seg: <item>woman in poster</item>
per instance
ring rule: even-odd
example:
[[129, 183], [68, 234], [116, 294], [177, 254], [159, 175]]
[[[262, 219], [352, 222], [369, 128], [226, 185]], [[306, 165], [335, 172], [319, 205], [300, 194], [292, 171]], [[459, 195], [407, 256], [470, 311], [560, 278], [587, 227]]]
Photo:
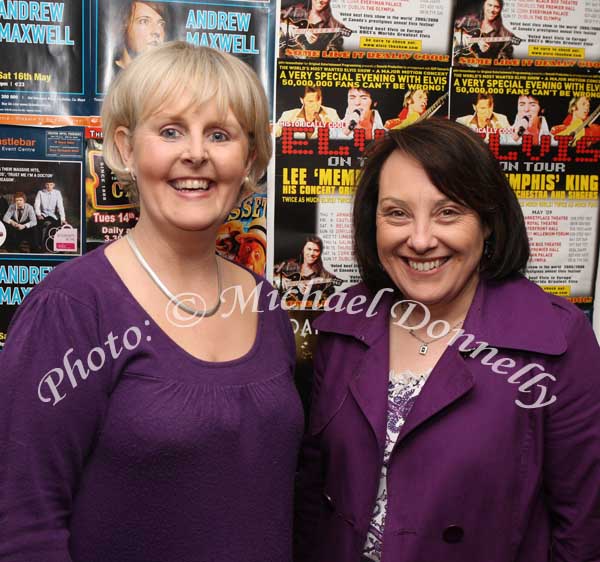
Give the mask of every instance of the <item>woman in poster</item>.
[[[0, 360], [4, 391], [0, 393], [1, 489], [0, 559], [16, 562], [180, 562], [185, 560], [274, 562], [291, 559], [292, 499], [297, 452], [303, 424], [302, 408], [293, 383], [294, 337], [286, 312], [270, 305], [270, 286], [255, 274], [215, 255], [216, 233], [233, 206], [261, 178], [271, 154], [268, 102], [256, 74], [238, 58], [210, 49], [177, 42], [153, 48], [135, 59], [112, 84], [103, 107], [104, 159], [141, 207], [137, 226], [124, 238], [59, 266], [27, 296], [15, 315]], [[245, 303], [256, 298], [256, 306], [241, 306], [238, 297]]]
[[522, 210], [496, 159], [478, 135], [453, 121], [430, 119], [388, 134], [368, 156], [356, 193], [354, 209], [355, 250], [363, 282], [348, 291], [355, 306], [322, 314], [313, 325], [318, 331], [310, 421], [300, 460], [297, 512], [297, 562], [438, 562], [567, 562], [600, 559], [600, 541], [600, 349], [587, 317], [569, 301], [547, 293], [521, 275], [530, 254]]

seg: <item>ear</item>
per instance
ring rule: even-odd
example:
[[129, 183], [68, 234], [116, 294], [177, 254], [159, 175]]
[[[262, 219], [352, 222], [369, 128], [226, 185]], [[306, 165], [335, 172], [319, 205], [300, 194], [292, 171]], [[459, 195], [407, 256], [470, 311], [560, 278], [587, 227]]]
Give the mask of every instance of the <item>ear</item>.
[[120, 126], [115, 131], [114, 140], [122, 160], [126, 167], [130, 168], [132, 170], [134, 169], [133, 156], [133, 148], [132, 135], [128, 127]]

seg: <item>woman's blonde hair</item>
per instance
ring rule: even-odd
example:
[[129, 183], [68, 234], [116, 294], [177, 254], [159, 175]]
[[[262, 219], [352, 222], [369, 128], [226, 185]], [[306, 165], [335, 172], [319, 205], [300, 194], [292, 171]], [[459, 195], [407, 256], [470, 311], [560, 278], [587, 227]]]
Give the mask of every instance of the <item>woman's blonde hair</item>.
[[200, 105], [210, 100], [216, 100], [219, 112], [224, 118], [230, 108], [248, 138], [249, 156], [254, 157], [241, 197], [255, 189], [271, 158], [272, 144], [269, 126], [270, 110], [264, 90], [255, 73], [248, 65], [231, 55], [206, 47], [195, 46], [182, 41], [174, 41], [152, 48], [139, 56], [111, 83], [102, 108], [102, 120], [104, 136], [103, 157], [133, 201], [139, 200], [137, 186], [125, 165], [115, 142], [115, 134], [118, 127], [127, 127], [132, 134], [141, 121], [169, 103], [190, 96], [192, 105]]

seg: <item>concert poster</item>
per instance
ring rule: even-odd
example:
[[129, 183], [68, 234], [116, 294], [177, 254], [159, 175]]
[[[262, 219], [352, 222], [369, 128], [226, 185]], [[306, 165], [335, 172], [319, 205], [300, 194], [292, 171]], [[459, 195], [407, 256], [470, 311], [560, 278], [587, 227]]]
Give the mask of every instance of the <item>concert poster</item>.
[[5, 126], [0, 129], [0, 211], [4, 236], [1, 240], [0, 253], [53, 255], [81, 255], [83, 150], [83, 130], [75, 127], [48, 129], [29, 127], [13, 127]]
[[359, 58], [385, 60], [400, 58], [403, 53], [411, 52], [422, 54], [422, 61], [447, 62], [448, 47], [451, 27], [451, 8], [441, 0], [315, 0], [308, 9], [309, 3], [292, 0], [282, 0], [279, 18], [279, 56], [283, 58], [309, 59], [313, 58], [346, 59]]
[[86, 250], [89, 251], [106, 242], [117, 240], [126, 234], [129, 229], [134, 227], [139, 217], [138, 207], [130, 201], [127, 194], [102, 157], [102, 128], [85, 128], [86, 148], [85, 163], [86, 175], [85, 182], [86, 204], [85, 216], [86, 220]]
[[520, 66], [520, 59], [534, 59], [531, 64], [542, 67], [556, 59], [581, 67], [598, 69], [600, 58], [600, 0], [555, 0], [547, 2], [534, 2], [527, 0], [509, 0], [505, 2], [476, 0], [456, 0], [453, 22], [452, 47], [454, 63], [459, 64], [489, 66], [506, 65]]
[[451, 118], [475, 130], [486, 140], [499, 161], [522, 206], [530, 239], [531, 256], [526, 275], [547, 291], [567, 298], [576, 304], [589, 305], [593, 303], [598, 250], [598, 175], [600, 156], [600, 76], [591, 76], [576, 72], [567, 72], [560, 69], [542, 72], [455, 68], [452, 75]]
[[55, 259], [40, 259], [32, 260], [23, 256], [6, 257], [0, 254], [0, 352], [6, 340], [9, 324], [17, 308], [36, 285], [40, 282], [58, 265], [64, 261]]
[[[423, 66], [413, 59], [412, 64], [394, 62], [380, 63], [353, 63], [284, 60], [279, 59], [277, 71], [278, 82], [274, 195], [271, 202], [273, 213], [273, 259], [272, 280], [291, 309], [326, 310], [334, 306], [334, 296], [360, 280], [352, 249], [352, 200], [366, 149], [373, 140], [382, 137], [387, 129], [401, 128], [421, 117], [447, 114], [448, 66]], [[306, 283], [306, 264], [310, 264], [313, 273]]]
[[[90, 115], [85, 82], [88, 62], [87, 29], [87, 3], [83, 0], [71, 0], [60, 2], [9, 2], [0, 1], [0, 105], [1, 123], [45, 125], [44, 119], [32, 117], [38, 115], [81, 116]], [[22, 119], [14, 114], [23, 114], [31, 117]]]
[[[274, 97], [272, 92], [274, 55], [274, 2], [265, 1], [225, 0], [208, 2], [196, 0], [178, 0], [133, 2], [120, 0], [92, 0], [92, 88], [98, 114], [102, 100], [111, 80], [140, 53], [147, 49], [171, 40], [183, 40], [196, 45], [211, 47], [235, 55], [251, 66], [257, 73], [271, 101]], [[149, 24], [142, 26], [137, 24], [142, 17]]]

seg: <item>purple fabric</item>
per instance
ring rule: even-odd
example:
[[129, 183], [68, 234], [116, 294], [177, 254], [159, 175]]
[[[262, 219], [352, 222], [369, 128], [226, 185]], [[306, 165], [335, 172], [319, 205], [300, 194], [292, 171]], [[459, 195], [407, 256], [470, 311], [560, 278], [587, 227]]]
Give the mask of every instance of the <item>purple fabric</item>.
[[[499, 350], [494, 359], [486, 350], [473, 358], [478, 342], [459, 348], [464, 339], [448, 348], [433, 369], [407, 417], [389, 461], [387, 517], [383, 536], [382, 562], [442, 561], [447, 562], [600, 562], [600, 349], [587, 318], [573, 305], [559, 297], [548, 295], [528, 280], [519, 277], [499, 284], [481, 282], [464, 324], [465, 332]], [[387, 297], [369, 319], [365, 314], [325, 313], [314, 323], [320, 334], [315, 360], [315, 379], [309, 431], [302, 450], [298, 483], [296, 562], [353, 562], [360, 560], [375, 501], [385, 444], [389, 361], [389, 312], [392, 300]], [[534, 362], [557, 379], [540, 381], [558, 400], [540, 409], [526, 409], [515, 405], [515, 399], [530, 405], [540, 395], [539, 386], [522, 393], [507, 379], [519, 369]], [[502, 374], [492, 371], [489, 361], [511, 358], [515, 365]], [[365, 286], [357, 286], [348, 295], [367, 294]], [[520, 384], [541, 372], [537, 369], [522, 376]]]
[[[5, 349], [0, 355], [0, 560], [14, 562], [281, 562], [291, 561], [291, 520], [294, 471], [302, 426], [302, 409], [293, 384], [294, 338], [287, 315], [283, 310], [268, 311], [267, 295], [272, 286], [263, 282], [257, 338], [250, 352], [236, 360], [218, 363], [203, 362], [184, 351], [156, 326], [127, 290], [100, 249], [59, 267], [26, 298], [13, 320]], [[66, 372], [58, 391], [64, 396], [56, 404], [40, 400], [53, 397], [46, 382], [40, 386], [41, 377], [57, 366]], [[86, 373], [88, 352], [100, 345], [107, 357], [103, 368]], [[84, 380], [75, 365], [74, 389], [63, 364], [64, 353], [73, 348], [67, 359], [72, 366], [81, 357]], [[99, 350], [90, 356], [92, 366], [102, 364]], [[138, 346], [136, 332], [130, 327], [137, 327], [142, 337]], [[107, 340], [114, 336], [114, 354]], [[127, 343], [132, 349], [123, 348], [128, 329]]]

